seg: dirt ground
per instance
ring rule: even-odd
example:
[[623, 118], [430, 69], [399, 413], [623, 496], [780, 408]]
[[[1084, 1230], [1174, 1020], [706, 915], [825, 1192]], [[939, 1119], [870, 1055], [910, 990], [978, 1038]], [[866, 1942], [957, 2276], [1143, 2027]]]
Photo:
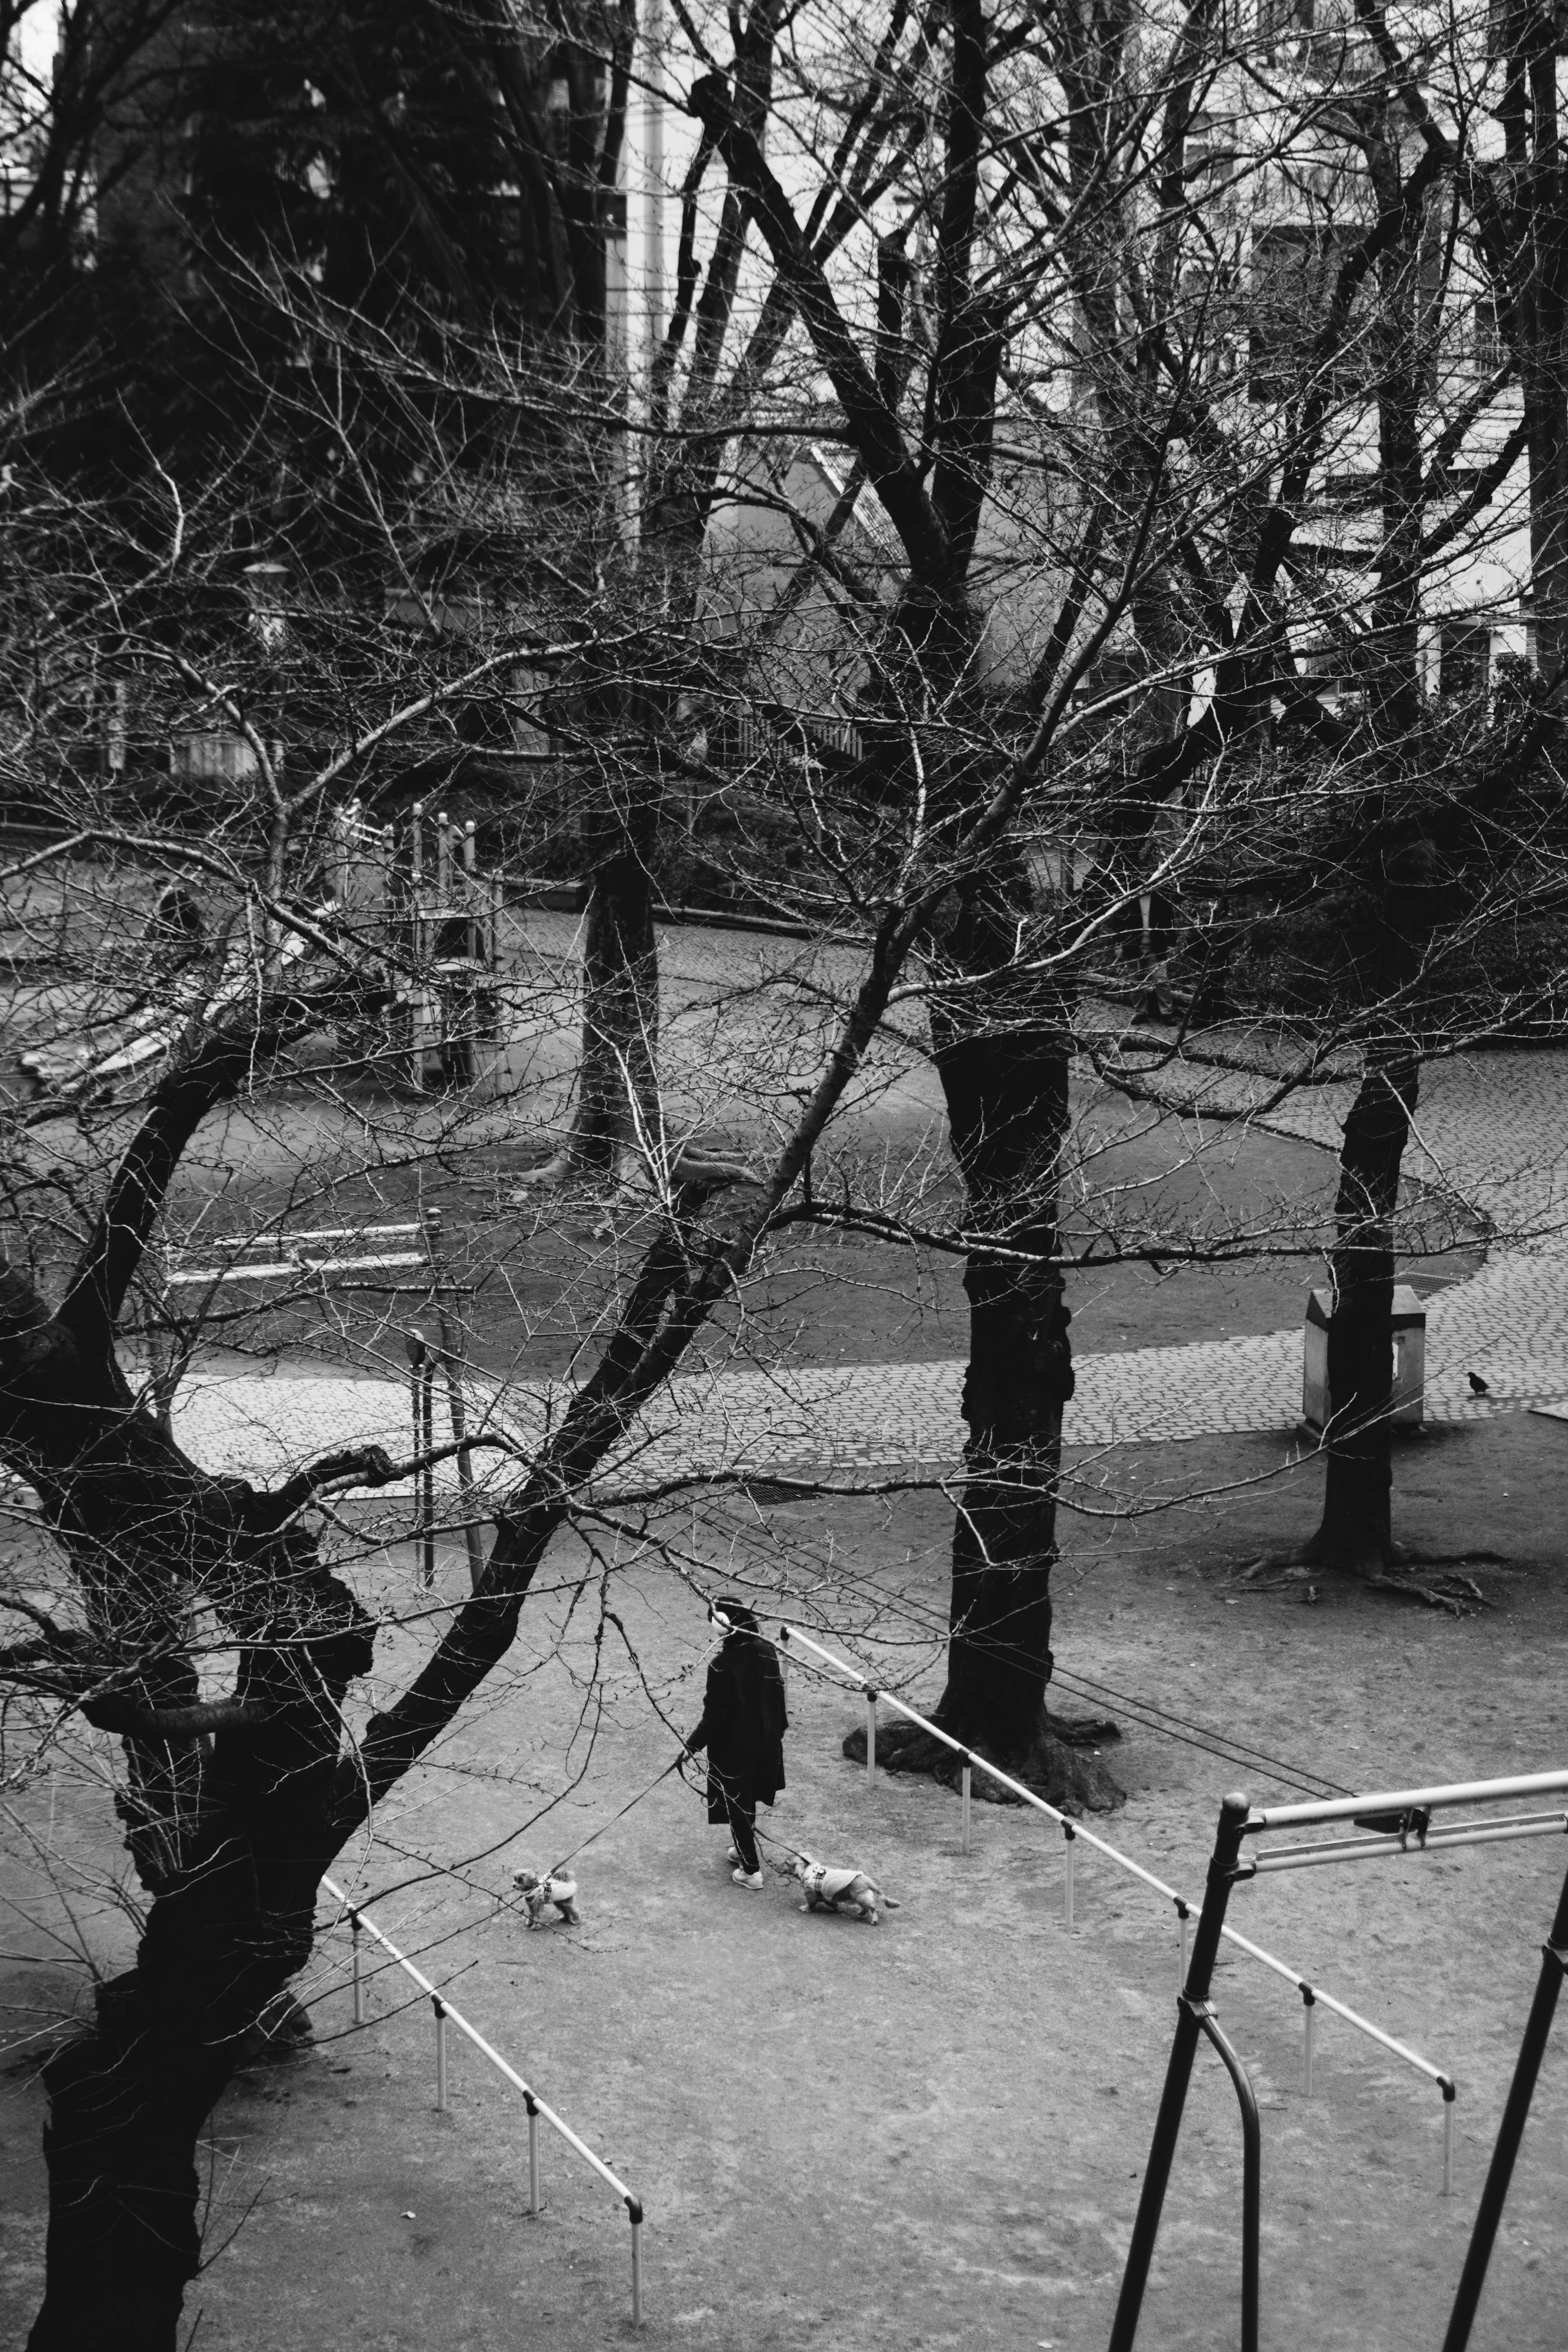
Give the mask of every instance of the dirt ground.
[[[492, 1703], [390, 1807], [374, 1852], [350, 1855], [382, 1923], [646, 2200], [646, 2341], [719, 2350], [873, 2344], [1090, 2348], [1105, 2341], [1173, 2023], [1176, 1937], [1166, 1909], [1099, 1860], [1080, 1861], [1075, 1933], [1062, 1927], [1061, 1842], [1036, 1816], [977, 1806], [973, 1853], [960, 1853], [957, 1801], [927, 1783], [866, 1780], [838, 1753], [857, 1704], [794, 1670], [788, 1787], [769, 1824], [790, 1843], [870, 1868], [902, 1902], [879, 1927], [798, 1913], [781, 1879], [754, 1896], [733, 1888], [696, 1801], [668, 1780], [580, 1857], [583, 1927], [530, 1934], [495, 1900], [521, 1860], [547, 1865], [653, 1779], [672, 1752], [645, 1693], [679, 1726], [698, 1711], [705, 1627], [692, 1594], [649, 1559], [616, 1588], [626, 1636], [591, 1745], [580, 1718], [596, 1612], [583, 1611], [555, 1650], [574, 1563], [563, 1555], [551, 1588], [529, 1601], [516, 1662]], [[1131, 1456], [1128, 1480], [1197, 1487], [1243, 1468], [1260, 1480], [1239, 1499], [1067, 1538], [1056, 1642], [1064, 1666], [1356, 1789], [1548, 1767], [1568, 1750], [1568, 1609], [1558, 1531], [1568, 1498], [1568, 1429], [1520, 1416], [1406, 1442], [1397, 1468], [1405, 1534], [1435, 1544], [1481, 1533], [1511, 1560], [1483, 1579], [1492, 1606], [1462, 1622], [1371, 1595], [1259, 1593], [1237, 1585], [1239, 1565], [1312, 1523], [1318, 1473], [1282, 1474], [1280, 1440], [1206, 1442]], [[522, 2341], [593, 2347], [629, 2335], [629, 2230], [612, 2196], [545, 2134], [546, 2212], [528, 2219], [522, 2102], [455, 2041], [451, 2113], [436, 2115], [429, 2011], [378, 1976], [365, 2029], [352, 2031], [342, 1933], [326, 1938], [309, 1989], [318, 2043], [301, 2062], [243, 2077], [211, 2128], [210, 2265], [189, 2299], [200, 2352], [256, 2346], [496, 2352]], [[1440, 2198], [1441, 2101], [1425, 2081], [1339, 2022], [1321, 2026], [1316, 2095], [1302, 2096], [1301, 2002], [1239, 1955], [1220, 1970], [1218, 2003], [1259, 2084], [1264, 2124], [1263, 2341], [1275, 2352], [1404, 2352], [1438, 2343], [1565, 1856], [1548, 1841], [1269, 1880], [1238, 1891], [1232, 1916], [1243, 1929], [1455, 2074], [1459, 2084], [1458, 2195]], [[1206, 2055], [1189, 2109], [1140, 2341], [1178, 2352], [1236, 2342], [1240, 2154], [1232, 2094]], [[1568, 2178], [1568, 2045], [1549, 2054], [1474, 2342], [1518, 2352], [1562, 2352], [1567, 2278], [1558, 2224]], [[864, 1657], [918, 1702], [936, 1694], [944, 1514], [925, 1496], [833, 1528], [861, 1572]], [[1284, 1783], [1128, 1721], [1115, 1760], [1130, 1797], [1109, 1835], [1179, 1885], [1196, 1889], [1222, 1790], [1282, 1793]], [[41, 2095], [22, 2050], [0, 2086], [0, 2336], [20, 2341], [42, 2273]], [[763, 1514], [701, 1531], [716, 1573], [768, 1587], [770, 1554]], [[4, 1997], [40, 2016], [82, 1986], [60, 1966], [10, 1967]], [[101, 1807], [61, 1798], [56, 1843], [106, 1843]], [[83, 1924], [103, 1960], [128, 1948], [125, 1925], [103, 1913]], [[875, 1639], [879, 1596], [931, 1641]], [[37, 1910], [5, 1933], [8, 1951], [47, 1951]], [[419, 1630], [407, 1631], [384, 1667], [405, 1672]], [[436, 1853], [457, 1874], [429, 1879], [419, 1856]], [[561, 1797], [531, 1835], [517, 1824]]]
[[[672, 1779], [608, 1829], [698, 1715], [706, 1630], [694, 1593], [651, 1553], [621, 1568], [605, 1643], [594, 1594], [570, 1611], [584, 1557], [562, 1547], [528, 1605], [509, 1667], [340, 1865], [393, 1935], [646, 2201], [646, 2341], [710, 2352], [795, 2352], [822, 2342], [1082, 2352], [1105, 2343], [1174, 2019], [1176, 1939], [1167, 1908], [1081, 1849], [1075, 1933], [1061, 1925], [1061, 1841], [1034, 1815], [982, 1806], [965, 1856], [956, 1799], [927, 1783], [866, 1780], [839, 1751], [857, 1703], [797, 1669], [779, 1839], [871, 1870], [901, 1902], [879, 1927], [799, 1914], [781, 1878], [754, 1895], [733, 1888], [698, 1802]], [[1264, 1437], [1119, 1452], [1115, 1485], [1151, 1499], [1251, 1480], [1220, 1502], [1065, 1528], [1056, 1646], [1064, 1676], [1103, 1685], [1125, 1731], [1113, 1757], [1129, 1801], [1103, 1829], [1124, 1850], [1196, 1894], [1221, 1792], [1288, 1793], [1291, 1764], [1359, 1789], [1544, 1767], [1566, 1759], [1568, 1424], [1519, 1416], [1403, 1442], [1396, 1472], [1402, 1532], [1447, 1549], [1464, 1538], [1507, 1552], [1482, 1612], [1460, 1622], [1370, 1594], [1261, 1592], [1238, 1584], [1240, 1565], [1315, 1523], [1319, 1473]], [[274, 2346], [306, 2352], [496, 2352], [531, 2340], [580, 2352], [629, 2336], [629, 2230], [611, 2194], [545, 2134], [546, 2211], [529, 2220], [522, 2103], [455, 2036], [451, 2113], [435, 2114], [430, 2015], [397, 1976], [375, 1978], [366, 2028], [352, 2029], [345, 1933], [327, 1934], [308, 1984], [316, 2044], [298, 2063], [245, 2074], [212, 2120], [206, 2268], [187, 2305], [197, 2352]], [[1322, 2021], [1314, 2097], [1301, 2095], [1300, 2000], [1244, 1958], [1222, 1969], [1216, 1996], [1257, 2080], [1264, 2116], [1263, 2340], [1271, 2352], [1404, 2352], [1438, 2343], [1566, 1853], [1540, 1842], [1268, 1881], [1238, 1892], [1239, 1927], [1456, 2074], [1460, 2086], [1458, 2196], [1440, 2199], [1441, 2103], [1428, 2084], [1343, 2025]], [[102, 1884], [121, 1862], [102, 1789], [28, 1789], [16, 1810], [59, 1882], [17, 1866], [0, 1884], [0, 2343], [22, 2341], [41, 2283], [45, 2209], [37, 2056], [100, 1970], [125, 1964], [132, 1928]], [[706, 1580], [774, 1591], [788, 1529], [795, 1578], [833, 1547], [833, 1619], [883, 1682], [928, 1705], [939, 1690], [949, 1511], [925, 1496], [890, 1506], [714, 1507], [683, 1530]], [[853, 1241], [779, 1253], [751, 1301], [762, 1356], [792, 1332], [796, 1362], [899, 1362], [962, 1353], [960, 1264]], [[1209, 2352], [1236, 2341], [1240, 2164], [1233, 2095], [1207, 2053], [1200, 2063], [1140, 2341], [1163, 2352]], [[1474, 2342], [1518, 2352], [1563, 2352], [1568, 2268], [1556, 2224], [1568, 2176], [1568, 2058], [1550, 2054]], [[1272, 1329], [1298, 1320], [1311, 1261], [1290, 1258], [1222, 1275], [1122, 1268], [1073, 1281], [1076, 1345], [1108, 1349]], [[1257, 1136], [1192, 1162], [1177, 1122], [1140, 1140], [1124, 1120], [1101, 1167], [1226, 1218], [1283, 1205], [1299, 1237], [1328, 1203], [1333, 1165], [1312, 1146]], [[484, 1307], [489, 1369], [555, 1372], [616, 1283], [620, 1259], [591, 1214], [517, 1263]], [[225, 1207], [278, 1205], [313, 1114], [291, 1105], [213, 1125], [188, 1187], [242, 1181]], [[580, 1864], [583, 1927], [528, 1935], [504, 1899], [517, 1864], [544, 1866], [602, 1827]], [[939, 1110], [927, 1072], [905, 1077], [851, 1124], [851, 1147], [900, 1156]], [[452, 1152], [440, 1193], [455, 1233], [538, 1142], [537, 1135], [478, 1169]], [[364, 1133], [321, 1114], [300, 1202], [363, 1158]], [[413, 1171], [391, 1146], [382, 1172], [341, 1208], [412, 1206]], [[440, 1614], [382, 1637], [381, 1677], [403, 1682]], [[407, 1556], [370, 1556], [365, 1590], [407, 1612]], [[1212, 1752], [1218, 1731], [1273, 1759], [1247, 1770]], [[1155, 1734], [1134, 1699], [1183, 1719]], [[573, 1264], [572, 1311], [549, 1319]], [[465, 1580], [449, 1558], [438, 1605]]]

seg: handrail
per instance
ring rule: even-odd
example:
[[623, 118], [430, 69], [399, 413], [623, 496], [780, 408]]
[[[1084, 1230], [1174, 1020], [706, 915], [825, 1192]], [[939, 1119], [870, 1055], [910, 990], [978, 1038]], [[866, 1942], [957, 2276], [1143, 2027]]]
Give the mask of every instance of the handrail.
[[1242, 1832], [1249, 1836], [1269, 1829], [1306, 1826], [1351, 1818], [1363, 1813], [1427, 1811], [1447, 1805], [1498, 1801], [1511, 1797], [1529, 1797], [1568, 1790], [1568, 1769], [1542, 1773], [1386, 1792], [1377, 1792], [1268, 1808], [1250, 1807]]
[[[967, 1767], [977, 1769], [1060, 1825], [1068, 1843], [1068, 1925], [1071, 1924], [1071, 1863], [1076, 1843], [1082, 1841], [1176, 1906], [1185, 1951], [1187, 1925], [1201, 1916], [1201, 1908], [1141, 1864], [971, 1749], [795, 1626], [782, 1622], [779, 1634], [787, 1649], [799, 1643], [860, 1687], [873, 1706], [880, 1698], [962, 1758]], [[1321, 2004], [1435, 2083], [1445, 2101], [1445, 2193], [1451, 2185], [1454, 2108], [1458, 2087], [1451, 2075], [1227, 1924], [1220, 1931], [1225, 1939], [1296, 1988], [1302, 1996], [1310, 2023], [1312, 2004]], [[1281, 1815], [1277, 1811], [1267, 1816], [1249, 1811], [1248, 1830], [1278, 1824]], [[1346, 1808], [1391, 1807], [1396, 1800], [1345, 1800]], [[1522, 1794], [1553, 1776], [1538, 1776], [1533, 1782], [1506, 1785]], [[727, 1625], [721, 1612], [714, 1611], [715, 1621]], [[1568, 1786], [1568, 1773], [1558, 1783]]]
[[642, 2231], [644, 2215], [642, 2201], [542, 2098], [375, 1923], [331, 1878], [323, 1874], [319, 1883], [350, 1920], [354, 1937], [355, 2023], [363, 2022], [359, 1967], [359, 1935], [367, 1931], [431, 2000], [434, 2009], [437, 2042], [438, 2107], [446, 2107], [444, 2023], [449, 2020], [525, 2097], [529, 2121], [530, 2212], [539, 2211], [537, 2117], [541, 2116], [614, 2191], [627, 2210], [632, 2227], [632, 2324], [642, 2323]]

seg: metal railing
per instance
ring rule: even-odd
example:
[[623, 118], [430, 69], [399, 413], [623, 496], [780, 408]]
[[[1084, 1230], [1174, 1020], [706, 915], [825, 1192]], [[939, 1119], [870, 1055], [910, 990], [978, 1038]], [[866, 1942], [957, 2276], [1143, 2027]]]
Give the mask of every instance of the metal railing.
[[[1568, 1819], [1560, 1810], [1431, 1826], [1435, 1811], [1568, 1791], [1568, 1771], [1558, 1771], [1254, 1809], [1244, 1794], [1233, 1793], [1223, 1801], [1191, 1962], [1179, 1999], [1176, 2026], [1111, 2337], [1110, 2352], [1133, 2350], [1198, 2040], [1204, 2035], [1218, 2049], [1237, 2090], [1243, 2127], [1241, 2352], [1257, 2352], [1259, 2335], [1260, 2199], [1259, 2124], [1255, 2096], [1245, 2069], [1217, 2025], [1209, 1990], [1231, 1890], [1264, 1871], [1364, 1859], [1374, 1853], [1416, 1853], [1465, 1843], [1491, 1843], [1564, 1832]], [[1465, 2352], [1568, 1958], [1568, 1883], [1566, 1878], [1543, 1955], [1537, 1990], [1445, 2341], [1445, 2352]], [[1369, 1833], [1244, 1851], [1247, 1841], [1273, 1832], [1337, 1823]], [[1453, 2111], [1451, 2091], [1446, 2095], [1450, 2146]]]
[[[1178, 1992], [1186, 1980], [1189, 1933], [1203, 1910], [1155, 1874], [946, 1732], [797, 1627], [780, 1625], [780, 1642], [787, 1653], [801, 1646], [862, 1689], [867, 1702], [867, 1775], [874, 1780], [876, 1707], [880, 1699], [961, 1758], [962, 1842], [966, 1853], [969, 1846], [973, 1770], [977, 1769], [1061, 1827], [1065, 1843], [1063, 1916], [1067, 1931], [1075, 1929], [1075, 1848], [1083, 1843], [1175, 1906], [1178, 1935]], [[1228, 1924], [1218, 1930], [1225, 1940], [1297, 1990], [1303, 2002], [1303, 2091], [1313, 2092], [1317, 2009], [1324, 2008], [1435, 2084], [1444, 2103], [1443, 2195], [1453, 2193], [1457, 2086], [1451, 2075]], [[1290, 1813], [1312, 1808], [1272, 1810], [1267, 1820], [1278, 1826]], [[1340, 1809], [1366, 1808], [1371, 1800], [1345, 1800]], [[727, 1623], [719, 1612], [714, 1612], [716, 1622]]]
[[540, 2212], [539, 2122], [541, 2116], [617, 2195], [629, 2215], [632, 2235], [632, 2299], [633, 2326], [643, 2323], [643, 2203], [539, 2095], [477, 2030], [332, 1879], [324, 1875], [319, 1884], [349, 1919], [352, 1935], [352, 1984], [354, 2024], [364, 2024], [361, 1936], [368, 1933], [425, 1994], [432, 2003], [435, 2034], [436, 2107], [441, 2113], [448, 2110], [446, 2026], [450, 2021], [524, 2097], [528, 2123], [529, 2214]]

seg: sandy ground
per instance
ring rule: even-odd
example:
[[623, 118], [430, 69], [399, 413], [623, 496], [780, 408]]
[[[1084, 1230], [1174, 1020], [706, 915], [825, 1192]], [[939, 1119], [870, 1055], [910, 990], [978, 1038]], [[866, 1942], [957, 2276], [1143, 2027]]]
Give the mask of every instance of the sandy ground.
[[[529, 1935], [495, 1902], [516, 1862], [549, 1863], [652, 1779], [671, 1752], [641, 1682], [678, 1725], [697, 1712], [704, 1626], [689, 1592], [647, 1562], [616, 1588], [638, 1674], [620, 1649], [591, 1746], [580, 1718], [597, 1612], [582, 1611], [557, 1647], [572, 1560], [562, 1555], [492, 1703], [390, 1807], [374, 1853], [351, 1856], [383, 1922], [646, 2200], [648, 2341], [706, 2347], [1100, 2346], [1105, 2341], [1173, 2022], [1176, 1938], [1166, 1910], [1098, 1861], [1079, 1865], [1076, 1933], [1062, 1928], [1061, 1841], [1033, 1816], [977, 1807], [973, 1853], [961, 1854], [957, 1801], [930, 1784], [866, 1780], [837, 1752], [857, 1705], [796, 1671], [781, 1838], [873, 1870], [903, 1902], [880, 1927], [798, 1914], [782, 1880], [755, 1896], [732, 1888], [695, 1801], [668, 1781], [580, 1858], [584, 1926]], [[1568, 1493], [1568, 1431], [1522, 1416], [1408, 1442], [1398, 1469], [1406, 1534], [1435, 1544], [1480, 1535], [1511, 1558], [1484, 1580], [1494, 1605], [1463, 1623], [1370, 1595], [1258, 1593], [1237, 1586], [1239, 1564], [1312, 1522], [1317, 1474], [1275, 1478], [1282, 1449], [1264, 1438], [1163, 1449], [1128, 1463], [1149, 1487], [1249, 1471], [1261, 1481], [1241, 1498], [1115, 1530], [1069, 1529], [1056, 1643], [1063, 1665], [1355, 1788], [1545, 1767], [1568, 1750], [1568, 1620], [1557, 1531]], [[451, 2113], [436, 2116], [429, 2012], [378, 1977], [365, 2030], [352, 2032], [341, 1932], [313, 1975], [314, 2054], [241, 2080], [212, 2123], [211, 2265], [190, 2297], [198, 2347], [591, 2347], [629, 2332], [629, 2231], [612, 2197], [546, 2137], [547, 2211], [528, 2219], [522, 2103], [457, 2044]], [[1259, 2084], [1264, 2123], [1263, 2341], [1275, 2352], [1402, 2352], [1438, 2342], [1565, 1856], [1549, 1841], [1264, 1881], [1236, 1895], [1236, 1923], [1455, 2074], [1460, 2085], [1458, 2196], [1440, 2198], [1441, 2101], [1421, 2079], [1339, 2023], [1321, 2029], [1316, 2095], [1302, 2096], [1300, 2000], [1242, 1958], [1221, 1969], [1218, 2001]], [[1140, 2341], [1207, 2352], [1236, 2341], [1239, 2147], [1233, 2098], [1215, 2063], [1200, 2063]], [[1561, 2352], [1565, 2283], [1558, 2219], [1568, 2178], [1568, 2050], [1548, 2057], [1475, 2344]], [[1219, 1794], [1243, 1776], [1255, 1796], [1284, 1785], [1129, 1723], [1116, 1762], [1130, 1796], [1110, 1835], [1180, 1885], [1197, 1885]], [[41, 2272], [40, 2095], [21, 2051], [2, 2084], [0, 2334], [20, 2340]], [[834, 1526], [859, 1570], [866, 1630], [883, 1594], [904, 1628], [935, 1625], [943, 1605], [941, 1508], [925, 1497]], [[700, 1541], [719, 1573], [768, 1576], [761, 1523], [711, 1522]], [[930, 1642], [879, 1643], [867, 1629], [861, 1654], [920, 1699], [937, 1688]], [[80, 1988], [62, 1968], [11, 1968], [5, 1997], [42, 2011]], [[102, 1811], [63, 1798], [56, 1843], [103, 1843]], [[84, 1923], [100, 1957], [125, 1948], [125, 1927], [101, 1915]], [[45, 1951], [40, 1928], [13, 1917], [5, 1948]], [[420, 1636], [396, 1635], [384, 1670], [406, 1673]], [[457, 1874], [430, 1880], [410, 1857], [428, 1853]], [[517, 1824], [559, 1797], [532, 1835]]]

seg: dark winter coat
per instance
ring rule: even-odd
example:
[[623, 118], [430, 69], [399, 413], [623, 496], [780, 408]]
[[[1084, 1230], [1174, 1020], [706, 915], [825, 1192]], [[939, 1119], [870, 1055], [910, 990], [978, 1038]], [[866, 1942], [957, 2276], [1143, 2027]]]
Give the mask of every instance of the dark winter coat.
[[771, 1805], [786, 1785], [781, 1742], [788, 1725], [783, 1680], [772, 1646], [747, 1632], [730, 1633], [707, 1671], [703, 1719], [686, 1744], [694, 1750], [708, 1749], [707, 1808], [709, 1823], [727, 1824], [729, 1802], [751, 1810], [759, 1802]]

